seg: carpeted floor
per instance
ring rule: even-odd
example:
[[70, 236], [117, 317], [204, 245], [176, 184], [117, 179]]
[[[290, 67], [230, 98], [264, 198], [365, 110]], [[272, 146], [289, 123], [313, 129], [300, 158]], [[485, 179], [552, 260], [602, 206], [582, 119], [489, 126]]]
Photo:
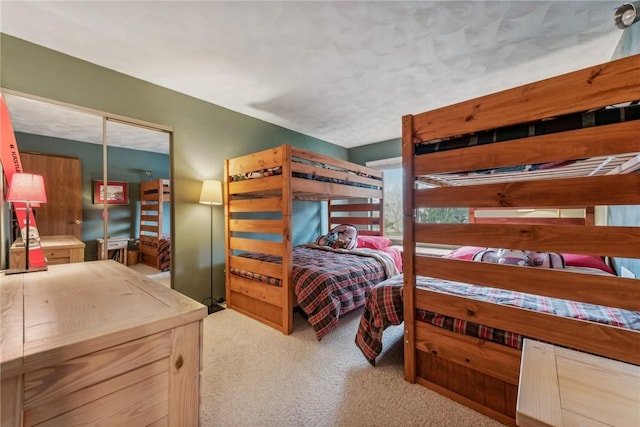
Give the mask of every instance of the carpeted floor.
[[273, 427], [286, 426], [392, 426], [495, 427], [501, 424], [421, 386], [403, 381], [401, 326], [385, 331], [385, 350], [376, 367], [370, 366], [353, 342], [361, 310], [345, 315], [337, 328], [318, 342], [309, 324], [298, 313], [294, 317], [295, 326], [293, 335], [286, 336], [252, 319], [228, 309], [208, 315], [204, 323], [204, 355], [201, 402], [201, 422], [203, 426]]

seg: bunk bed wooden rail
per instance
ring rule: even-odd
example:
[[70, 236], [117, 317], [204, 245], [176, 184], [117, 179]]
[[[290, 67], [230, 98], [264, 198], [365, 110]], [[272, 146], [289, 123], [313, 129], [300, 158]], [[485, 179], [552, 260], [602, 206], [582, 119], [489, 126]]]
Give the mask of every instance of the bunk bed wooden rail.
[[161, 178], [147, 181], [141, 183], [141, 189], [140, 193], [141, 201], [140, 228], [140, 261], [157, 269], [162, 269], [161, 260], [159, 254], [160, 246], [160, 242], [163, 237], [164, 204], [171, 201], [170, 181], [167, 179]]
[[599, 323], [573, 319], [416, 288], [416, 276], [425, 276], [635, 311], [640, 311], [640, 282], [634, 279], [577, 273], [559, 270], [484, 263], [454, 259], [424, 257], [417, 254], [416, 245], [431, 243], [574, 253], [613, 257], [640, 258], [640, 227], [593, 226], [559, 222], [551, 225], [538, 224], [534, 221], [506, 224], [426, 224], [418, 222], [416, 210], [429, 207], [509, 208], [640, 205], [640, 173], [566, 178], [559, 174], [553, 178], [434, 188], [417, 188], [416, 183], [432, 175], [478, 170], [639, 152], [640, 120], [622, 122], [424, 154], [415, 154], [419, 145], [433, 141], [441, 143], [448, 138], [599, 109], [640, 99], [640, 54], [428, 112], [403, 117], [404, 217], [404, 259], [405, 379], [424, 385], [507, 424], [514, 425], [520, 365], [520, 350], [448, 331], [417, 320], [418, 310], [438, 313], [559, 345], [640, 365], [640, 332]]
[[[380, 227], [382, 215], [382, 173], [376, 170], [284, 144], [274, 148], [227, 160], [225, 164], [226, 270], [226, 298], [228, 307], [247, 315], [287, 334], [293, 331], [293, 311], [295, 299], [291, 281], [293, 260], [292, 255], [293, 246], [292, 225], [293, 200], [331, 201], [330, 217], [339, 217], [340, 213], [347, 212], [364, 234], [381, 234]], [[238, 256], [243, 252], [253, 252], [281, 257], [281, 263], [260, 261]], [[267, 276], [280, 282], [278, 286], [231, 273], [233, 269], [246, 271], [254, 275]], [[341, 203], [351, 199], [375, 199], [379, 202], [358, 205], [334, 204], [337, 199]], [[367, 211], [359, 217], [354, 213], [362, 209]]]

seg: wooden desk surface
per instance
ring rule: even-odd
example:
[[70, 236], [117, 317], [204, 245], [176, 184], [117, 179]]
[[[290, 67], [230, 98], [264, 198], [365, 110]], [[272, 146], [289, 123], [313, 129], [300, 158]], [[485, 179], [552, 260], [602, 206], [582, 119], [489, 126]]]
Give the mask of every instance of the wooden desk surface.
[[516, 420], [519, 427], [539, 426], [634, 427], [640, 426], [640, 366], [630, 364], [526, 339], [523, 348]]
[[[60, 248], [74, 248], [72, 247], [85, 248], [85, 243], [73, 236], [69, 235], [57, 235], [55, 236], [40, 236], [40, 243], [43, 248], [53, 249]], [[11, 245], [11, 250], [24, 250], [24, 246], [21, 236]]]
[[135, 339], [202, 319], [207, 316], [207, 307], [114, 261], [93, 261], [82, 263], [53, 265], [46, 271], [6, 276], [0, 272], [1, 311], [0, 316], [0, 371], [3, 378], [35, 369]]

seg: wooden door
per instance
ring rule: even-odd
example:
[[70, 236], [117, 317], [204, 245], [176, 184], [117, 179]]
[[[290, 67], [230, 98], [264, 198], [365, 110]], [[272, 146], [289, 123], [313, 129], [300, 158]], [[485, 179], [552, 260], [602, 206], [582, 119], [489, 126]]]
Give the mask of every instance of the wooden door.
[[82, 168], [80, 159], [55, 155], [31, 153], [20, 153], [23, 172], [40, 174], [44, 177], [47, 202], [35, 208], [38, 231], [41, 236], [70, 235], [82, 240]]

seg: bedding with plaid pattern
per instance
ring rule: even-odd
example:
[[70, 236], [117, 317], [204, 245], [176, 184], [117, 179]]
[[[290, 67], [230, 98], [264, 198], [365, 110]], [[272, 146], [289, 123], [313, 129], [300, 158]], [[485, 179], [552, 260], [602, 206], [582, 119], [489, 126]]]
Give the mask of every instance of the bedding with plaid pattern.
[[171, 240], [169, 235], [165, 235], [159, 240], [158, 249], [158, 262], [160, 270], [164, 272], [170, 270], [171, 252]]
[[[398, 273], [392, 258], [385, 252], [362, 248], [351, 250], [337, 249], [311, 244], [294, 247], [293, 252], [293, 261], [292, 282], [298, 305], [308, 317], [308, 322], [313, 325], [318, 341], [336, 326], [341, 315], [363, 306], [372, 287], [376, 284]], [[231, 273], [280, 286], [280, 281], [271, 277], [231, 268]], [[243, 253], [242, 256], [257, 260], [281, 263], [281, 257], [254, 253]]]
[[[417, 276], [417, 286], [439, 292], [467, 297], [483, 301], [518, 307], [556, 315], [606, 324], [628, 329], [640, 330], [640, 313], [614, 308], [498, 289], [448, 281], [436, 278]], [[355, 343], [369, 362], [374, 365], [377, 357], [382, 352], [382, 333], [388, 326], [401, 324], [403, 320], [403, 307], [402, 300], [403, 276], [399, 275], [376, 285], [372, 290], [364, 309], [355, 339]], [[416, 310], [416, 319], [453, 331], [516, 348], [521, 349], [523, 337], [517, 334], [426, 311]]]

